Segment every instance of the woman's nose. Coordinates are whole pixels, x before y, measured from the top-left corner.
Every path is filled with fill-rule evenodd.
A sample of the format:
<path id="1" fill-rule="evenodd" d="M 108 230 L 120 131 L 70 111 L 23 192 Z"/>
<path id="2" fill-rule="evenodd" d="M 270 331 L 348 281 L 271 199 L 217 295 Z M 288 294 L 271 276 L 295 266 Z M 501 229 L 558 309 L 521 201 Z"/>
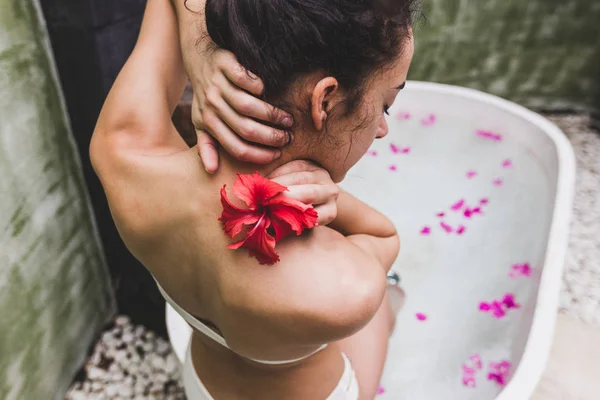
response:
<path id="1" fill-rule="evenodd" d="M 379 126 L 377 131 L 376 138 L 382 138 L 386 136 L 389 132 L 389 128 L 387 122 L 388 121 L 384 118 L 382 118 L 382 119 Z"/>

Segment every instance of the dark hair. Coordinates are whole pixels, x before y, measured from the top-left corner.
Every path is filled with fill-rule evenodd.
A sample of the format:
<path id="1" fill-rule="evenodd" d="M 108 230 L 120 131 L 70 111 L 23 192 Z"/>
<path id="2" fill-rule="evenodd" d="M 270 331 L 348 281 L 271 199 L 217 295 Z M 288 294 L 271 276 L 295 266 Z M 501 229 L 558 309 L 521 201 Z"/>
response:
<path id="1" fill-rule="evenodd" d="M 414 12 L 417 7 L 418 0 L 206 0 L 206 20 L 208 33 L 213 42 L 219 47 L 230 51 L 236 55 L 240 64 L 263 80 L 265 89 L 263 97 L 274 104 L 282 97 L 295 79 L 311 72 L 322 71 L 336 78 L 342 88 L 348 90 L 347 111 L 354 109 L 361 95 L 366 80 L 375 71 L 383 68 L 396 59 L 402 50 L 402 42 L 409 34 Z"/>

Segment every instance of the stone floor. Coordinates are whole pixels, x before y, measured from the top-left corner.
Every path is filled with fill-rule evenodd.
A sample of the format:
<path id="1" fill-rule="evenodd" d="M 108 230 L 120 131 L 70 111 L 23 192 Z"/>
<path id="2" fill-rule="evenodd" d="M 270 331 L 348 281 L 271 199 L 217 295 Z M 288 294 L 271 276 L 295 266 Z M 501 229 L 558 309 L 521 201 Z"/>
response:
<path id="1" fill-rule="evenodd" d="M 600 133 L 591 129 L 589 117 L 581 115 L 548 115 L 568 136 L 575 150 L 578 164 L 577 181 L 571 235 L 565 268 L 561 298 L 561 307 L 551 356 L 547 369 L 532 400 L 596 400 L 600 398 L 600 380 L 597 375 L 600 370 L 600 271 Z M 115 324 L 106 330 L 96 345 L 80 379 L 72 387 L 65 398 L 73 400 L 138 399 L 154 400 L 163 399 L 186 399 L 180 383 L 178 362 L 167 342 L 140 326 L 133 326 L 126 317 L 121 316 L 115 320 Z"/>

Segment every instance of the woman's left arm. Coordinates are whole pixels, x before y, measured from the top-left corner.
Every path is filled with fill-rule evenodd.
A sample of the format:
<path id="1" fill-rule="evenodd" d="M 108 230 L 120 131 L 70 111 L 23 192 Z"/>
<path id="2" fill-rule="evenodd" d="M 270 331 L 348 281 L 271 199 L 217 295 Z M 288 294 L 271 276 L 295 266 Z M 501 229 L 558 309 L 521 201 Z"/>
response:
<path id="1" fill-rule="evenodd" d="M 180 51 L 177 22 L 173 6 L 169 0 L 148 0 L 139 38 L 133 51 L 114 84 L 102 109 L 92 140 L 91 150 L 94 157 L 94 145 L 100 142 L 109 143 L 121 150 L 150 155 L 170 154 L 188 148 L 175 129 L 171 121 L 171 115 L 177 105 L 187 80 Z"/>

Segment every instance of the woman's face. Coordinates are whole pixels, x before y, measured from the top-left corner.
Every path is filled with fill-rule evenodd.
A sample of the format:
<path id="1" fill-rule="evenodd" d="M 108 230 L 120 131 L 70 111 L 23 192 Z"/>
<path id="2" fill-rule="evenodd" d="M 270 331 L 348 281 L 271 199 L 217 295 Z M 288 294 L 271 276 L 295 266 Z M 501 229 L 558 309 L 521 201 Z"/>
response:
<path id="1" fill-rule="evenodd" d="M 363 96 L 360 100 L 356 110 L 345 117 L 334 118 L 327 126 L 327 131 L 323 138 L 313 149 L 311 158 L 328 171 L 335 182 L 340 182 L 345 176 L 348 170 L 358 162 L 366 152 L 375 139 L 385 137 L 388 132 L 388 127 L 385 117 L 386 110 L 391 107 L 396 97 L 405 84 L 414 49 L 412 34 L 405 42 L 401 56 L 389 67 L 374 76 L 366 88 Z M 328 116 L 326 110 L 318 111 L 313 110 L 313 120 L 322 119 L 324 124 Z"/>

